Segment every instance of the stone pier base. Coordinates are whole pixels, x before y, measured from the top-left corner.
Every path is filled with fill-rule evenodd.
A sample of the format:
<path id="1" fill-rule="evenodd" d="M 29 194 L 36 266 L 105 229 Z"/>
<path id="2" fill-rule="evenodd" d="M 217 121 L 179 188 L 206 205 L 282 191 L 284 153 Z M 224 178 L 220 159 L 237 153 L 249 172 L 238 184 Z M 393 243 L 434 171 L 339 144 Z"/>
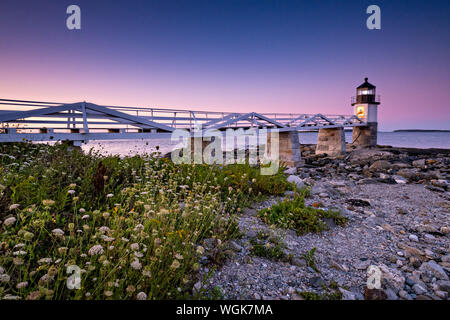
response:
<path id="1" fill-rule="evenodd" d="M 358 148 L 373 147 L 377 145 L 377 132 L 378 124 L 376 123 L 368 123 L 368 125 L 366 126 L 353 127 L 352 138 L 352 145 Z"/>
<path id="2" fill-rule="evenodd" d="M 286 132 L 278 132 L 278 136 L 279 144 L 278 146 L 279 160 L 287 166 L 290 167 L 300 167 L 304 165 L 304 161 L 301 159 L 301 155 L 299 137 L 297 131 L 288 131 Z M 272 143 L 276 143 L 275 136 L 276 138 L 276 133 L 269 132 L 267 135 L 267 154 L 271 157 L 272 147 L 271 149 Z"/>
<path id="3" fill-rule="evenodd" d="M 315 154 L 326 154 L 329 156 L 338 156 L 344 154 L 346 150 L 345 141 L 344 129 L 342 128 L 325 128 L 319 129 L 318 138 Z"/>

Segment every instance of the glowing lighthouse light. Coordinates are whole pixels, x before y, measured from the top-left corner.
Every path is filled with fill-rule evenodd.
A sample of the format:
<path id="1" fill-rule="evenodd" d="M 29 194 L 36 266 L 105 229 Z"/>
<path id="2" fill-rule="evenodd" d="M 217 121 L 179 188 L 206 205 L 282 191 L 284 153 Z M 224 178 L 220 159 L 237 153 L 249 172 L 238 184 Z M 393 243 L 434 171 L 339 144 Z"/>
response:
<path id="1" fill-rule="evenodd" d="M 352 105 L 354 108 L 354 114 L 359 118 L 366 122 L 371 123 L 377 123 L 377 109 L 380 102 L 379 96 L 376 95 L 376 87 L 368 82 L 368 78 L 365 78 L 365 82 L 358 87 L 357 88 L 357 93 L 356 97 L 352 97 Z"/>

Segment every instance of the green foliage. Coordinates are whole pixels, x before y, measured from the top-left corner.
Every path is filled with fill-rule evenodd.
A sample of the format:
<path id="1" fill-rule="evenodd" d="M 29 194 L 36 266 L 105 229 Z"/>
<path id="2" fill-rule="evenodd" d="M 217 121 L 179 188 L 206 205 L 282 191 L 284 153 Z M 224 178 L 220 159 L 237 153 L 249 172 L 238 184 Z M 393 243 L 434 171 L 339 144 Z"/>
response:
<path id="1" fill-rule="evenodd" d="M 290 229 L 295 229 L 299 235 L 302 235 L 311 232 L 320 232 L 329 229 L 328 225 L 324 223 L 323 219 L 330 218 L 338 225 L 344 226 L 348 219 L 342 216 L 341 216 L 339 212 L 332 210 L 324 210 L 305 206 L 304 199 L 309 193 L 309 189 L 302 189 L 300 194 L 296 193 L 293 199 L 285 199 L 278 203 L 273 205 L 269 208 L 263 209 L 258 212 L 259 217 L 265 222 L 278 227 Z"/>
<path id="2" fill-rule="evenodd" d="M 201 256 L 214 253 L 206 252 L 202 245 L 204 239 L 213 238 L 223 246 L 226 241 L 239 236 L 236 214 L 248 203 L 266 195 L 278 194 L 289 186 L 281 172 L 271 177 L 260 175 L 258 168 L 242 165 L 225 166 L 189 165 L 176 165 L 167 159 L 157 158 L 154 154 L 130 157 L 103 156 L 94 152 L 84 153 L 68 149 L 68 144 L 46 145 L 40 143 L 0 144 L 0 257 L 0 265 L 10 280 L 0 283 L 0 298 L 7 296 L 25 299 L 136 299 L 139 292 L 145 293 L 148 299 L 184 299 L 194 297 L 192 287 L 198 280 L 199 260 Z M 68 264 L 81 267 L 81 289 L 69 290 L 65 284 L 69 276 L 66 271 Z M 222 261 L 222 250 L 218 244 L 216 258 L 217 262 Z"/>
<path id="3" fill-rule="evenodd" d="M 304 300 L 341 300 L 342 298 L 342 294 L 339 290 L 339 286 L 338 285 L 335 281 L 331 281 L 328 287 L 324 285 L 323 287 L 322 285 L 323 292 L 321 293 L 309 292 L 308 291 L 302 292 L 298 292 L 299 295 L 303 297 Z"/>
<path id="4" fill-rule="evenodd" d="M 268 239 L 268 242 L 263 240 L 269 238 L 262 236 L 258 240 L 258 238 L 251 239 L 250 243 L 253 245 L 251 251 L 253 255 L 265 258 L 276 261 L 287 261 L 287 257 L 283 250 L 285 246 L 278 238 L 272 237 Z"/>
<path id="5" fill-rule="evenodd" d="M 305 258 L 306 264 L 307 266 L 312 268 L 313 269 L 317 272 L 320 272 L 317 267 L 316 264 L 315 256 L 314 256 L 316 249 L 316 247 L 313 247 L 312 249 L 303 255 L 304 260 Z"/>
<path id="6" fill-rule="evenodd" d="M 311 292 L 305 291 L 307 292 L 299 292 L 298 294 L 303 297 L 304 300 L 341 300 L 342 298 L 342 293 L 336 290 L 334 291 L 328 291 L 324 293 L 319 294 L 317 293 Z"/>

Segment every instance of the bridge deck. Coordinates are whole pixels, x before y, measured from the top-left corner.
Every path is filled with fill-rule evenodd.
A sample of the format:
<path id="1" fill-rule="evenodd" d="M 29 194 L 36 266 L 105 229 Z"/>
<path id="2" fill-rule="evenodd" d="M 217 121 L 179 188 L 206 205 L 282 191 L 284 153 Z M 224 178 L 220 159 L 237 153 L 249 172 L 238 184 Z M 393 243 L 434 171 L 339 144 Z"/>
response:
<path id="1" fill-rule="evenodd" d="M 184 129 L 192 132 L 200 125 L 202 130 L 221 130 L 243 128 L 266 128 L 270 130 L 276 129 L 280 131 L 306 131 L 317 130 L 321 128 L 330 128 L 364 126 L 365 122 L 353 115 L 336 115 L 285 113 L 258 113 L 254 112 L 242 113 L 203 111 L 142 107 L 102 106 L 86 102 L 68 103 L 0 99 L 0 142 L 19 142 L 24 140 L 37 141 L 67 140 L 76 141 L 121 139 L 146 139 L 169 138 L 172 132 L 177 129 Z"/>

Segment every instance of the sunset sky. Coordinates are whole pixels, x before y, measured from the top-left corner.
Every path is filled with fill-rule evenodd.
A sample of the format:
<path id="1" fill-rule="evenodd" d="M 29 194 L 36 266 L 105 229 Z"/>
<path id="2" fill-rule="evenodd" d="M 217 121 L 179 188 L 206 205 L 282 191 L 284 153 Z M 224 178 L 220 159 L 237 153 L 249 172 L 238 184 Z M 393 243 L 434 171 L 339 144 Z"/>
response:
<path id="1" fill-rule="evenodd" d="M 233 0 L 153 1 L 66 1 L 60 0 L 44 1 L 0 0 L 0 98 L 72 102 L 85 100 L 94 103 L 133 106 L 155 106 L 198 110 L 351 114 L 350 98 L 366 76 L 381 96 L 379 115 L 379 130 L 415 128 L 426 129 L 450 129 L 450 1 L 375 0 L 367 1 L 310 0 L 306 1 Z M 72 4 L 80 5 L 82 15 L 82 29 L 73 31 L 66 29 L 66 7 Z M 382 30 L 367 30 L 366 25 L 366 7 L 375 3 L 381 7 Z"/>

